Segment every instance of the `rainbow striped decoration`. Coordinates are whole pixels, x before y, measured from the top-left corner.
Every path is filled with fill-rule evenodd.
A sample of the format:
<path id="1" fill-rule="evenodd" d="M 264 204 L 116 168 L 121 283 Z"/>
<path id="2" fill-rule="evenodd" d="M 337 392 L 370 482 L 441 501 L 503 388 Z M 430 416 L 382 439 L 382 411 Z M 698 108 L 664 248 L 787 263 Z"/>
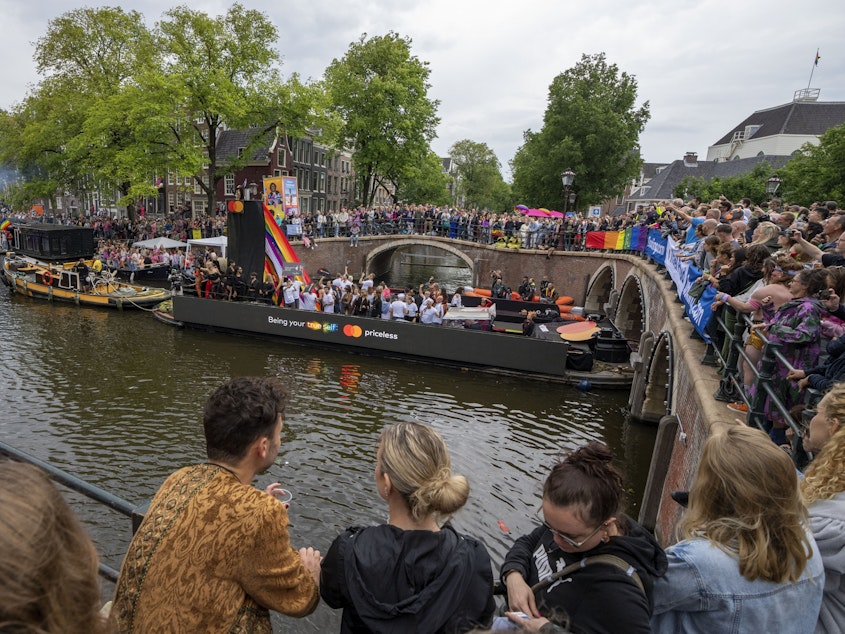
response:
<path id="1" fill-rule="evenodd" d="M 263 206 L 265 231 L 265 273 L 275 276 L 277 280 L 282 279 L 284 272 L 284 263 L 300 263 L 299 259 L 280 227 L 276 222 L 272 212 L 265 203 Z M 310 283 L 310 277 L 303 269 L 303 275 L 296 277 L 306 284 Z M 278 294 L 273 298 L 278 304 Z"/>
<path id="2" fill-rule="evenodd" d="M 7 219 L 0 223 L 0 230 L 5 230 L 10 229 L 11 225 L 11 221 Z"/>

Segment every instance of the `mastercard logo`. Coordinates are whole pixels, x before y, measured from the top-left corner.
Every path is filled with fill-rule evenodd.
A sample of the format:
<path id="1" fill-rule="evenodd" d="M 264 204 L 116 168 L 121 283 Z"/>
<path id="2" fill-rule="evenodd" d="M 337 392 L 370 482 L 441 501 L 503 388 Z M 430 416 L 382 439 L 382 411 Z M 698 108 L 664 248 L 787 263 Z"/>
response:
<path id="1" fill-rule="evenodd" d="M 360 326 L 348 324 L 343 327 L 343 334 L 350 337 L 358 338 L 362 336 L 363 332 Z"/>

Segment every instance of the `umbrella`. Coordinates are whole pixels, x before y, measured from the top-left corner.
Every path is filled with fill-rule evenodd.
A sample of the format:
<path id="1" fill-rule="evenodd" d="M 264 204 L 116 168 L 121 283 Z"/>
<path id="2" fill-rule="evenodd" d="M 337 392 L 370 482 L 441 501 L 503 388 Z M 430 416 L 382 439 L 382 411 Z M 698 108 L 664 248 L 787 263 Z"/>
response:
<path id="1" fill-rule="evenodd" d="M 523 212 L 526 212 L 530 209 L 526 206 L 521 204 L 515 206 L 515 209 L 517 209 Z"/>
<path id="2" fill-rule="evenodd" d="M 530 217 L 548 217 L 546 213 L 543 211 L 539 209 L 530 209 L 529 211 L 524 214 Z"/>
<path id="3" fill-rule="evenodd" d="M 554 210 L 548 211 L 549 217 L 556 218 L 563 218 L 564 214 L 561 212 Z"/>
<path id="4" fill-rule="evenodd" d="M 155 238 L 136 242 L 134 242 L 132 246 L 152 249 L 158 248 L 159 250 L 164 249 L 174 249 L 187 248 L 187 244 L 179 241 L 164 237 Z"/>

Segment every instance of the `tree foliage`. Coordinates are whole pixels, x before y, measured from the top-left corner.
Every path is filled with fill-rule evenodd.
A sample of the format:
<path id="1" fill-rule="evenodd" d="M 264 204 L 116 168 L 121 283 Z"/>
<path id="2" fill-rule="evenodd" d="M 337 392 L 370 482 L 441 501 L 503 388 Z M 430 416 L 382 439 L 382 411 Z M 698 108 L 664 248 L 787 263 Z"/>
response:
<path id="1" fill-rule="evenodd" d="M 428 157 L 438 120 L 436 113 L 439 102 L 428 97 L 430 69 L 427 64 L 411 54 L 411 40 L 390 32 L 386 35 L 367 38 L 364 33 L 358 41 L 352 43 L 343 59 L 334 59 L 324 73 L 330 102 L 342 121 L 338 139 L 354 151 L 354 164 L 364 205 L 369 205 L 379 181 L 400 182 Z"/>
<path id="2" fill-rule="evenodd" d="M 455 166 L 457 177 L 457 190 L 455 194 L 455 201 L 469 208 L 503 211 L 512 207 L 510 196 L 510 189 L 502 177 L 500 163 L 494 152 L 486 144 L 464 139 L 453 144 L 449 151 Z"/>
<path id="3" fill-rule="evenodd" d="M 845 123 L 829 129 L 821 136 L 819 145 L 807 144 L 802 148 L 802 153 L 791 160 L 778 174 L 784 181 L 782 187 L 790 203 L 808 206 L 815 201 L 837 200 L 841 206 L 845 197 Z"/>
<path id="4" fill-rule="evenodd" d="M 766 161 L 755 166 L 750 172 L 735 177 L 725 178 L 716 177 L 708 181 L 702 178 L 688 176 L 681 180 L 672 192 L 675 196 L 687 199 L 697 196 L 707 202 L 718 199 L 722 195 L 735 203 L 745 196 L 758 204 L 769 197 L 766 191 L 766 181 L 773 175 L 773 169 Z"/>
<path id="5" fill-rule="evenodd" d="M 337 125 L 325 115 L 325 96 L 321 84 L 303 84 L 295 74 L 285 82 L 280 78 L 277 30 L 266 15 L 234 3 L 224 15 L 215 18 L 181 5 L 166 12 L 154 31 L 147 30 L 141 14 L 108 7 L 73 10 L 52 21 L 37 46 L 36 59 L 39 72 L 45 76 L 26 99 L 0 123 L 0 160 L 15 166 L 40 186 L 26 188 L 51 198 L 59 188 L 79 194 L 84 188 L 101 189 L 118 188 L 131 217 L 135 197 L 154 193 L 153 179 L 169 170 L 183 176 L 192 176 L 206 194 L 209 210 L 215 207 L 215 185 L 222 175 L 244 166 L 258 144 L 270 145 L 278 131 L 298 136 L 315 124 L 331 132 Z M 224 128 L 249 129 L 255 131 L 243 156 L 217 158 L 218 139 Z"/>
<path id="6" fill-rule="evenodd" d="M 514 177 L 513 189 L 516 198 L 527 204 L 552 208 L 564 208 L 560 173 L 570 167 L 576 174 L 573 188 L 581 206 L 596 203 L 606 198 L 618 195 L 636 174 L 641 164 L 638 142 L 639 136 L 649 118 L 649 103 L 636 108 L 637 84 L 635 77 L 619 70 L 615 64 L 608 64 L 604 53 L 583 56 L 576 65 L 554 78 L 549 89 L 549 101 L 540 132 L 526 131 L 523 144 L 518 150 L 511 164 Z"/>
<path id="7" fill-rule="evenodd" d="M 449 191 L 449 176 L 442 171 L 442 159 L 433 152 L 429 152 L 424 159 L 408 167 L 399 183 L 396 192 L 396 196 L 398 200 L 414 203 L 426 203 L 436 205 L 445 205 L 450 202 Z"/>

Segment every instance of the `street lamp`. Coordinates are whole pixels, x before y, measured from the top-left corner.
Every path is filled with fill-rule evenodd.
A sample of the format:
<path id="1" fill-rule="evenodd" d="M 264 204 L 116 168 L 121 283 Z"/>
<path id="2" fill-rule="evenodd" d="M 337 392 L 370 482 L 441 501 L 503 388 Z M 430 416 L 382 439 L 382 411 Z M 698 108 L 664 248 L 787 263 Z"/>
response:
<path id="1" fill-rule="evenodd" d="M 570 196 L 570 191 L 576 175 L 571 168 L 567 168 L 564 172 L 561 173 L 561 179 L 564 190 L 564 215 L 567 211 L 567 203 L 571 201 L 574 205 L 574 191 Z"/>
<path id="2" fill-rule="evenodd" d="M 767 194 L 771 197 L 775 194 L 777 190 L 783 181 L 774 173 L 766 182 L 766 190 Z"/>

